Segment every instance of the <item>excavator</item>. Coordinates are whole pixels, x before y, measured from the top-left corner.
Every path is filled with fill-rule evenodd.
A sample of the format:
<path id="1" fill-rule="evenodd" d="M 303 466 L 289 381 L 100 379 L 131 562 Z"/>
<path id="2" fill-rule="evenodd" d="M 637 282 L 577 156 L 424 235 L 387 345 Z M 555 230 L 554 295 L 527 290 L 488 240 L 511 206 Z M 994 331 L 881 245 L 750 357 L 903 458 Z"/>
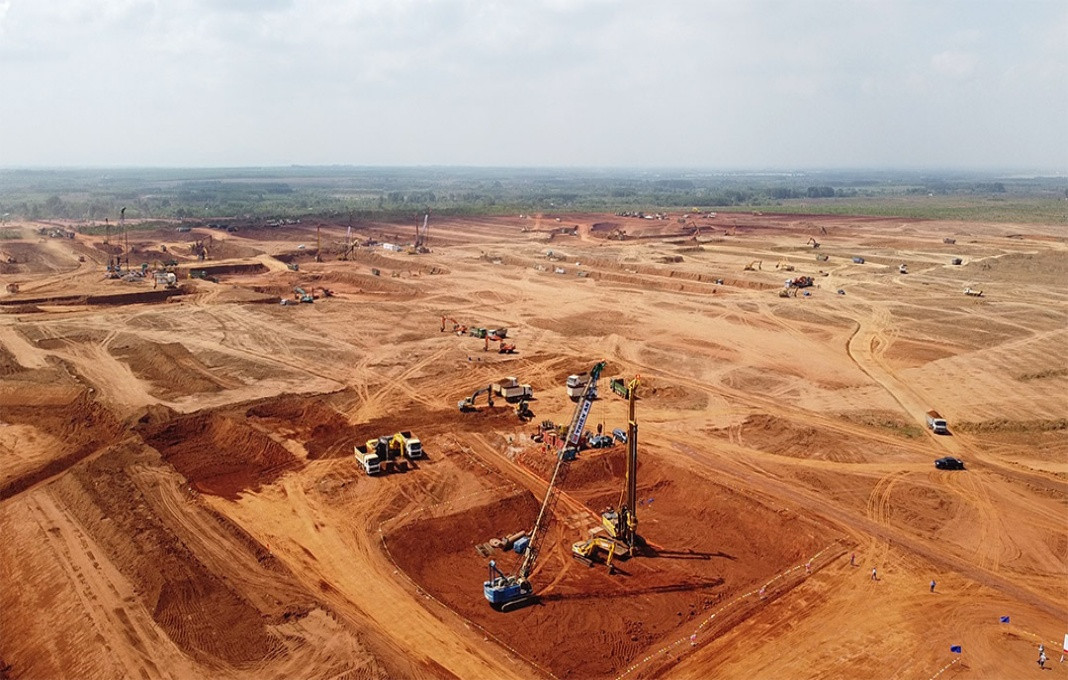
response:
<path id="1" fill-rule="evenodd" d="M 458 335 L 464 335 L 467 331 L 467 326 L 461 324 L 454 319 L 446 316 L 441 316 L 441 332 L 446 332 L 446 321 L 453 322 L 452 331 Z"/>
<path id="2" fill-rule="evenodd" d="M 512 354 L 516 353 L 516 347 L 514 343 L 506 343 L 503 338 L 488 335 L 483 339 L 485 340 L 484 351 L 489 351 L 491 340 L 498 343 L 498 354 Z"/>
<path id="3" fill-rule="evenodd" d="M 806 243 L 806 245 L 811 244 L 813 248 L 814 249 L 815 249 L 819 248 L 821 244 L 818 242 L 812 237 L 810 237 Z"/>
<path id="4" fill-rule="evenodd" d="M 530 408 L 526 399 L 521 399 L 514 409 L 517 416 L 521 421 L 526 422 L 534 418 L 535 415 Z"/>
<path id="5" fill-rule="evenodd" d="M 776 265 L 776 269 L 780 269 L 786 271 L 794 271 L 795 267 L 791 264 L 787 263 L 785 259 L 780 259 Z"/>
<path id="6" fill-rule="evenodd" d="M 483 582 L 483 594 L 492 607 L 501 611 L 510 611 L 533 601 L 533 588 L 529 578 L 538 557 L 542 543 L 559 496 L 559 487 L 563 482 L 578 451 L 578 442 L 584 430 L 586 422 L 596 396 L 596 383 L 606 364 L 602 360 L 590 370 L 590 378 L 582 398 L 577 405 L 561 448 L 557 452 L 557 460 L 540 509 L 518 570 L 515 574 L 506 574 L 498 568 L 495 561 L 489 561 L 489 580 Z"/>
<path id="7" fill-rule="evenodd" d="M 462 412 L 471 412 L 477 410 L 476 405 L 477 398 L 483 393 L 487 394 L 488 407 L 492 408 L 494 404 L 492 384 L 475 391 L 471 396 L 463 399 L 458 402 L 458 409 Z"/>
<path id="8" fill-rule="evenodd" d="M 745 265 L 742 271 L 753 271 L 762 269 L 762 260 L 755 260 Z"/>
<path id="9" fill-rule="evenodd" d="M 637 500 L 636 484 L 637 462 L 637 435 L 638 431 L 635 412 L 635 406 L 640 379 L 636 377 L 627 384 L 629 408 L 628 430 L 626 439 L 627 447 L 626 475 L 619 502 L 615 508 L 602 513 L 602 525 L 606 535 L 596 535 L 584 541 L 575 542 L 572 546 L 572 556 L 589 563 L 599 551 L 606 554 L 605 562 L 611 572 L 612 560 L 617 557 L 627 558 L 633 555 L 640 546 L 641 540 L 636 531 L 638 522 L 636 514 Z"/>
<path id="10" fill-rule="evenodd" d="M 295 299 L 302 303 L 314 303 L 314 298 L 312 294 L 310 294 L 304 289 L 300 287 L 294 287 L 294 295 Z"/>

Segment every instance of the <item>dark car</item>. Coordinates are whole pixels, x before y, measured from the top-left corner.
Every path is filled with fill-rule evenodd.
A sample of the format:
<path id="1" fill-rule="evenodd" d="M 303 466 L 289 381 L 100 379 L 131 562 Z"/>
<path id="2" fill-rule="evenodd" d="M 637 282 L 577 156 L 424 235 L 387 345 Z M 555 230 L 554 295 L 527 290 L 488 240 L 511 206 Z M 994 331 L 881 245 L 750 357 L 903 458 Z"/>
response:
<path id="1" fill-rule="evenodd" d="M 950 470 L 961 470 L 965 469 L 964 462 L 959 459 L 952 457 L 945 457 L 935 460 L 934 464 L 937 469 Z"/>

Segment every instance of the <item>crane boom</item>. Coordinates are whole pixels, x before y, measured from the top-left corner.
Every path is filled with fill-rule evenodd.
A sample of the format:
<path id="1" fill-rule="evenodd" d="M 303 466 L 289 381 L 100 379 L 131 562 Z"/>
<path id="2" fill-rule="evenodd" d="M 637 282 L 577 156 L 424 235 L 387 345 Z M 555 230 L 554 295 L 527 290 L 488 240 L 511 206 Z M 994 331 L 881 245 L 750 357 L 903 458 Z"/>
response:
<path id="1" fill-rule="evenodd" d="M 524 554 L 524 559 L 518 574 L 523 580 L 527 578 L 537 558 L 541 543 L 544 537 L 547 519 L 551 517 L 559 496 L 559 488 L 569 469 L 568 463 L 574 459 L 574 453 L 589 414 L 593 401 L 596 397 L 596 383 L 606 363 L 601 361 L 594 367 L 570 426 L 564 447 L 558 453 L 555 468 L 531 535 L 529 544 Z"/>
<path id="2" fill-rule="evenodd" d="M 557 453 L 557 461 L 538 515 L 530 535 L 530 540 L 524 552 L 521 565 L 515 576 L 504 576 L 496 567 L 494 562 L 490 563 L 491 580 L 484 582 L 484 594 L 490 603 L 503 608 L 527 599 L 532 591 L 528 579 L 538 557 L 548 524 L 559 498 L 559 488 L 566 477 L 570 467 L 567 463 L 574 459 L 580 437 L 596 394 L 596 383 L 606 364 L 600 361 L 590 372 L 590 379 L 586 386 L 573 418 L 563 446 Z"/>

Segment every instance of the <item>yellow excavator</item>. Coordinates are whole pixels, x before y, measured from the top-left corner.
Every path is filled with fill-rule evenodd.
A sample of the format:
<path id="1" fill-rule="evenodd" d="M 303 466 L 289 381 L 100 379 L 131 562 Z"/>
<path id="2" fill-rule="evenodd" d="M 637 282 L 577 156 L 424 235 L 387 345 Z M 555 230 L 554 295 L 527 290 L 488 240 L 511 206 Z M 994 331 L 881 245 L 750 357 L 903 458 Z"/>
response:
<path id="1" fill-rule="evenodd" d="M 754 260 L 744 266 L 743 271 L 753 271 L 762 269 L 762 260 Z"/>
<path id="2" fill-rule="evenodd" d="M 478 410 L 475 404 L 478 397 L 482 394 L 487 393 L 488 407 L 492 408 L 494 404 L 493 394 L 493 388 L 491 384 L 475 391 L 471 396 L 463 399 L 458 402 L 458 409 L 462 412 L 470 412 Z"/>
<path id="3" fill-rule="evenodd" d="M 637 498 L 636 485 L 637 459 L 637 437 L 638 431 L 635 412 L 635 404 L 637 397 L 637 388 L 640 382 L 637 376 L 627 384 L 629 407 L 629 416 L 627 438 L 626 476 L 619 502 L 615 508 L 602 513 L 602 526 L 597 534 L 586 540 L 577 542 L 572 545 L 572 556 L 586 562 L 591 562 L 600 552 L 605 554 L 605 563 L 611 572 L 613 559 L 620 557 L 626 558 L 632 556 L 640 548 L 641 540 L 637 533 L 638 520 L 636 514 Z"/>

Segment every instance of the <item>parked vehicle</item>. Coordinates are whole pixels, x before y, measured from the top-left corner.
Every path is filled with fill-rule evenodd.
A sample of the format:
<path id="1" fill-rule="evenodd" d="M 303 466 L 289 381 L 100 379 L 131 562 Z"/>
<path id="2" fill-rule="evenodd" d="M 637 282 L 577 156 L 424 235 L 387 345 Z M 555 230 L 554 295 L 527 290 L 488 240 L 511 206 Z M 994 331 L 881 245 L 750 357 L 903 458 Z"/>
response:
<path id="1" fill-rule="evenodd" d="M 945 457 L 935 460 L 934 464 L 937 469 L 948 470 L 964 470 L 965 466 L 963 461 L 954 457 Z"/>

